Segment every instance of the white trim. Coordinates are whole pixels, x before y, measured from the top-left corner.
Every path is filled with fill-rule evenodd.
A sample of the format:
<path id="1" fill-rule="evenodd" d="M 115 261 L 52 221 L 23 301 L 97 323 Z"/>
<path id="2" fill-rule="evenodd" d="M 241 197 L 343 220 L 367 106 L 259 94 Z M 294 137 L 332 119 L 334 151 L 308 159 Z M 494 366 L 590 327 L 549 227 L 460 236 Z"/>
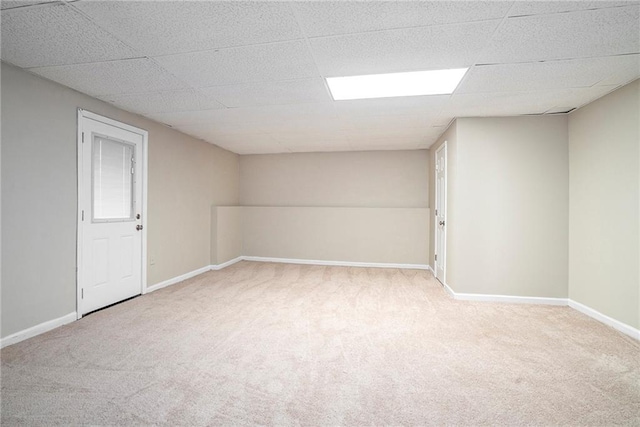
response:
<path id="1" fill-rule="evenodd" d="M 83 114 L 83 110 L 78 107 L 77 114 L 77 200 L 77 214 L 76 237 L 76 321 L 82 317 L 81 304 L 82 299 L 81 290 L 81 271 L 80 267 L 82 264 L 82 248 L 81 243 L 83 239 L 82 229 L 83 230 L 81 217 L 83 207 L 81 202 L 82 198 L 82 190 L 83 168 L 82 170 L 83 160 L 82 142 L 83 128 L 82 124 Z"/>
<path id="2" fill-rule="evenodd" d="M 176 284 L 183 281 L 207 272 L 211 270 L 211 266 L 207 265 L 208 266 L 203 267 L 181 275 L 161 282 L 146 288 L 144 294 L 149 293 L 163 288 L 172 285 Z"/>
<path id="3" fill-rule="evenodd" d="M 238 257 L 233 259 L 232 259 L 221 264 L 213 265 L 213 263 L 210 267 L 211 270 L 215 271 L 220 270 L 226 267 L 234 264 L 243 260 L 245 258 L 241 256 Z"/>
<path id="4" fill-rule="evenodd" d="M 529 297 L 504 295 L 482 294 L 460 293 L 455 292 L 453 289 L 444 282 L 440 282 L 447 293 L 454 299 L 464 301 L 494 302 L 544 305 L 567 306 L 568 304 L 568 299 L 564 298 L 540 297 Z"/>
<path id="5" fill-rule="evenodd" d="M 617 320 L 599 312 L 598 311 L 576 301 L 569 299 L 568 302 L 568 306 L 594 319 L 619 331 L 637 340 L 640 340 L 640 330 Z"/>
<path id="6" fill-rule="evenodd" d="M 458 293 L 454 292 L 454 297 L 456 300 L 471 301 L 497 302 L 506 303 L 532 304 L 545 305 L 566 306 L 569 301 L 565 298 L 541 297 L 511 296 L 507 295 L 476 294 Z"/>
<path id="7" fill-rule="evenodd" d="M 147 240 L 148 224 L 147 219 L 148 209 L 148 131 L 102 116 L 80 108 L 78 108 L 77 113 L 77 230 L 76 279 L 76 318 L 80 319 L 82 315 L 81 303 L 82 303 L 81 293 L 82 289 L 81 285 L 82 249 L 82 234 L 83 226 L 81 217 L 83 206 L 81 202 L 82 198 L 82 194 L 83 172 L 82 168 L 83 162 L 82 153 L 83 147 L 82 136 L 83 132 L 82 119 L 89 119 L 125 130 L 142 136 L 142 165 L 141 169 L 142 191 L 141 222 L 142 227 L 141 280 L 141 294 L 147 293 Z"/>
<path id="8" fill-rule="evenodd" d="M 68 324 L 77 320 L 77 316 L 76 312 L 73 312 L 58 318 L 44 322 L 34 326 L 15 333 L 1 339 L 0 340 L 0 348 L 2 348 L 25 340 L 47 332 L 64 325 Z"/>
<path id="9" fill-rule="evenodd" d="M 314 260 L 304 259 L 273 258 L 269 257 L 243 256 L 242 259 L 247 261 L 281 263 L 313 265 L 338 266 L 356 267 L 387 268 L 412 269 L 431 270 L 428 264 L 410 264 L 388 263 L 355 262 L 345 261 Z"/>
<path id="10" fill-rule="evenodd" d="M 448 142 L 446 139 L 436 150 L 434 156 L 434 165 L 437 161 L 439 151 L 444 150 L 444 181 L 445 179 L 444 194 L 445 224 L 443 231 L 443 253 L 441 257 L 444 255 L 444 261 L 442 264 L 443 278 L 443 283 L 445 283 L 447 274 L 446 269 L 447 255 L 447 228 L 449 224 L 448 207 Z M 437 255 L 438 219 L 437 215 L 434 215 L 434 265 L 433 274 L 437 277 L 437 263 L 435 259 Z M 434 202 L 437 207 L 438 189 L 437 174 L 438 172 L 436 168 L 434 179 L 435 186 L 434 187 L 435 198 Z M 438 209 L 442 208 L 439 205 Z"/>
<path id="11" fill-rule="evenodd" d="M 447 282 L 441 282 L 446 292 L 454 299 L 456 299 L 456 295 L 454 291 L 445 283 Z M 434 275 L 435 277 L 435 274 Z"/>

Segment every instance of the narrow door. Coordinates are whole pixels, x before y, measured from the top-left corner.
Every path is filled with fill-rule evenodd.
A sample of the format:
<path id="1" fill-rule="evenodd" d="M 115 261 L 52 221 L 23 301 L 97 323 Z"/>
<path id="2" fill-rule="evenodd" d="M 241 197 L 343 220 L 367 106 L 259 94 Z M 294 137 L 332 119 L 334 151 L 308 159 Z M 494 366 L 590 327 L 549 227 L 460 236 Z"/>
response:
<path id="1" fill-rule="evenodd" d="M 435 232 L 435 276 L 443 283 L 445 283 L 446 255 L 446 215 L 447 205 L 446 201 L 447 181 L 446 161 L 447 153 L 446 140 L 443 145 L 439 147 L 435 154 L 436 158 L 436 181 Z"/>
<path id="2" fill-rule="evenodd" d="M 142 202 L 143 180 L 141 163 L 144 135 L 80 115 L 79 168 L 79 247 L 79 314 L 82 315 L 142 293 Z"/>

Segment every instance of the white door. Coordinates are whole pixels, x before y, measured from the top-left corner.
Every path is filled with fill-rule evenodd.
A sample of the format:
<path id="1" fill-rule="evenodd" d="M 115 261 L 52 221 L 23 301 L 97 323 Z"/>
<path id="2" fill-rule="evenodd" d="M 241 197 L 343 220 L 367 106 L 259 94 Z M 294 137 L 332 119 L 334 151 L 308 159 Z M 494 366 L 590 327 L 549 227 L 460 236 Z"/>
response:
<path id="1" fill-rule="evenodd" d="M 79 119 L 79 236 L 78 312 L 79 316 L 142 293 L 143 259 L 142 255 L 143 229 L 142 215 L 143 169 L 141 164 L 143 160 L 143 145 L 146 135 L 128 130 L 107 119 L 100 121 L 100 117 L 80 110 Z"/>
<path id="2" fill-rule="evenodd" d="M 445 143 L 439 147 L 435 154 L 436 173 L 435 222 L 435 276 L 443 283 L 445 283 L 446 255 L 446 209 L 447 173 L 446 169 L 447 145 L 446 140 Z"/>

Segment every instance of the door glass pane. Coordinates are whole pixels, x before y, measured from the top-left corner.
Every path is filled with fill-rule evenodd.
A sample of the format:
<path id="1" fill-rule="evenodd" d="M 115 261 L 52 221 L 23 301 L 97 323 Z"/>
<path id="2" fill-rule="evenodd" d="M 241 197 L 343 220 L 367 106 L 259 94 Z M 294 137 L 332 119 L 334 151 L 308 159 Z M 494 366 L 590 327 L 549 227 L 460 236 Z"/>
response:
<path id="1" fill-rule="evenodd" d="M 106 138 L 94 135 L 92 157 L 92 176 L 93 220 L 133 219 L 133 159 L 134 153 L 133 146 Z"/>

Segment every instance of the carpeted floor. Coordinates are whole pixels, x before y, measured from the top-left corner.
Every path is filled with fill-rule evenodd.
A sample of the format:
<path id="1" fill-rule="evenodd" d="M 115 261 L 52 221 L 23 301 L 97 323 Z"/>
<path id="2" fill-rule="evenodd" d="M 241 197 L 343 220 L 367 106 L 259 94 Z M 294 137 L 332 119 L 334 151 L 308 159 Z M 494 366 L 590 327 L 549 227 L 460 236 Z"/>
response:
<path id="1" fill-rule="evenodd" d="M 428 271 L 331 267 L 242 262 L 87 316 L 79 321 L 1 350 L 1 425 L 80 424 L 103 425 L 460 425 L 640 425 L 640 343 L 566 307 L 461 302 L 452 300 Z"/>

